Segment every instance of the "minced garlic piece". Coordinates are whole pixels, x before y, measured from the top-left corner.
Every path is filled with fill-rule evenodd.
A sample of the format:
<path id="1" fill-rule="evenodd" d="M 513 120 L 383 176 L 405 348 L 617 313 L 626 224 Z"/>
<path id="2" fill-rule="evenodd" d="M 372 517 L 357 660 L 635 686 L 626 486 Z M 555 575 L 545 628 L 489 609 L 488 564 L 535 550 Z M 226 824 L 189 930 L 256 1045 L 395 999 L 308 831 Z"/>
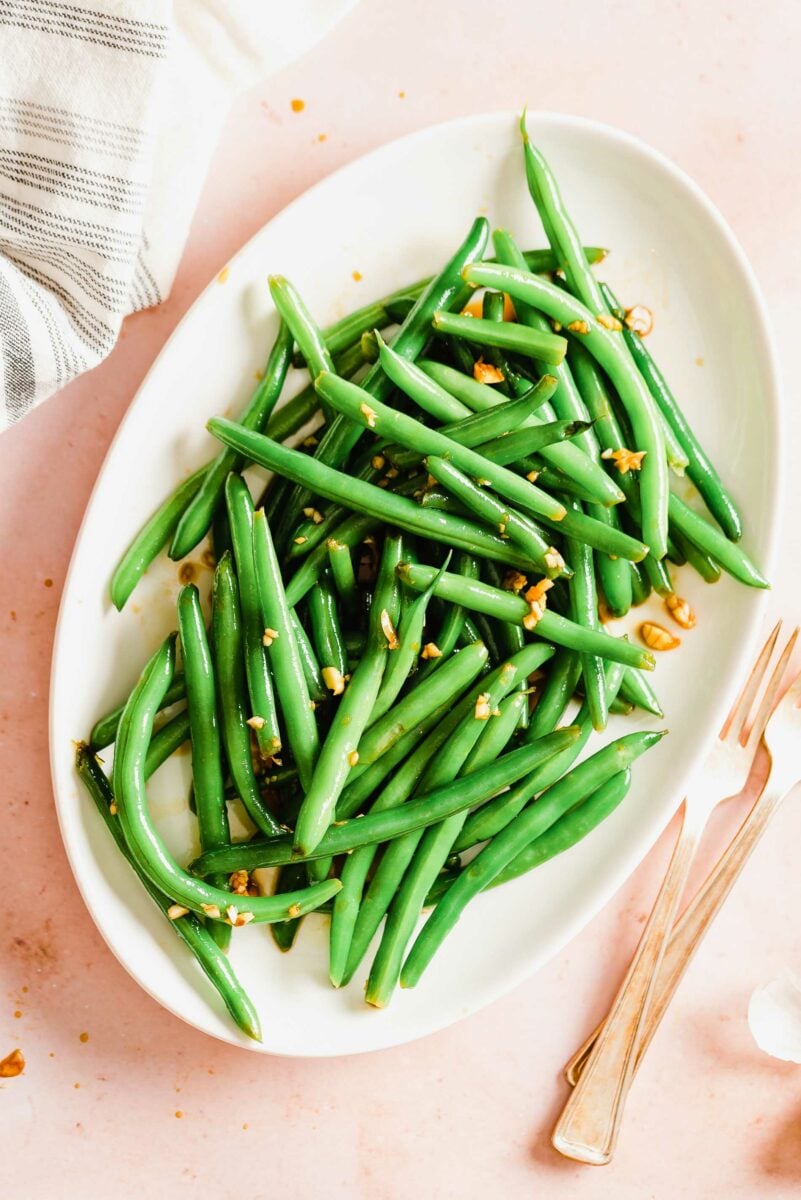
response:
<path id="1" fill-rule="evenodd" d="M 364 417 L 369 427 L 374 428 L 376 424 L 376 413 L 367 403 L 363 402 L 359 405 L 359 410 Z"/>
<path id="2" fill-rule="evenodd" d="M 179 904 L 172 904 L 167 911 L 167 915 L 170 920 L 174 921 L 188 914 L 189 909 Z"/>
<path id="3" fill-rule="evenodd" d="M 642 337 L 648 336 L 653 328 L 654 320 L 652 311 L 644 305 L 636 305 L 625 310 L 625 323 L 628 328 Z"/>
<path id="4" fill-rule="evenodd" d="M 333 695 L 341 695 L 344 691 L 344 678 L 338 668 L 332 666 L 322 667 L 322 677 L 327 688 L 331 691 Z"/>
<path id="5" fill-rule="evenodd" d="M 643 622 L 639 628 L 640 635 L 645 644 L 651 649 L 658 651 L 668 651 L 676 648 L 681 644 L 680 640 L 663 627 L 653 622 Z"/>
<path id="6" fill-rule="evenodd" d="M 422 658 L 428 660 L 442 657 L 442 652 L 435 642 L 428 642 L 423 648 L 421 655 Z"/>
<path id="7" fill-rule="evenodd" d="M 214 904 L 202 904 L 201 907 L 205 915 L 213 919 L 219 919 L 221 916 L 221 911 L 218 905 Z"/>
<path id="8" fill-rule="evenodd" d="M 620 474 L 626 474 L 633 470 L 640 470 L 647 451 L 632 451 L 625 448 L 615 449 L 608 448 L 602 452 L 601 457 L 606 460 L 611 460 Z"/>
<path id="9" fill-rule="evenodd" d="M 623 327 L 621 321 L 617 318 L 609 314 L 602 313 L 597 316 L 598 323 L 608 330 L 617 332 L 622 330 Z"/>
<path id="10" fill-rule="evenodd" d="M 255 730 L 259 730 L 263 729 L 266 723 L 264 718 L 260 716 L 253 716 L 246 720 L 246 723 L 249 727 Z"/>
<path id="11" fill-rule="evenodd" d="M 310 520 L 315 524 L 321 524 L 323 521 L 323 516 L 315 507 L 304 507 L 302 511 L 305 517 Z"/>
<path id="12" fill-rule="evenodd" d="M 493 364 L 484 362 L 483 358 L 479 358 L 474 364 L 473 369 L 473 373 L 474 377 L 478 382 L 486 384 L 496 384 L 504 381 L 504 376 L 502 371 L 498 367 Z"/>
<path id="13" fill-rule="evenodd" d="M 380 619 L 381 627 L 388 644 L 389 651 L 396 650 L 399 646 L 399 640 L 388 611 L 385 609 L 381 611 Z"/>
<path id="14" fill-rule="evenodd" d="M 348 762 L 351 767 L 355 767 L 359 760 L 359 755 L 358 751 L 354 749 L 348 753 Z"/>
<path id="15" fill-rule="evenodd" d="M 688 601 L 679 596 L 674 593 L 666 597 L 665 602 L 665 606 L 670 614 L 677 623 L 685 629 L 691 629 L 695 627 L 696 623 L 696 615 Z"/>
<path id="16" fill-rule="evenodd" d="M 567 326 L 568 331 L 578 334 L 585 335 L 589 334 L 590 330 L 590 325 L 586 320 L 578 319 L 569 323 Z"/>
<path id="17" fill-rule="evenodd" d="M 264 631 L 262 639 L 263 645 L 267 647 L 271 646 L 275 640 L 279 637 L 279 632 L 267 626 Z"/>
<path id="18" fill-rule="evenodd" d="M 528 580 L 525 575 L 513 568 L 507 571 L 502 582 L 502 588 L 513 592 L 518 595 L 522 589 L 527 586 Z"/>
<path id="19" fill-rule="evenodd" d="M 490 697 L 488 693 L 482 693 L 477 699 L 474 714 L 476 720 L 488 720 L 491 714 L 489 702 Z"/>

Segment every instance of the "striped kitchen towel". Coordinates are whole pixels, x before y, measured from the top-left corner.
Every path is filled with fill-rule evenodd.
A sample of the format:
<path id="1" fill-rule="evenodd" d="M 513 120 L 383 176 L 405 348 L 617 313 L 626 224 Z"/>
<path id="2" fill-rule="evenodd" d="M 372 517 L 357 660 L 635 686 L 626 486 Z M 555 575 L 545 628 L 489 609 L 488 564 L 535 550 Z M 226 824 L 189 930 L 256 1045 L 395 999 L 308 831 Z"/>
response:
<path id="1" fill-rule="evenodd" d="M 160 303 L 169 293 L 212 151 L 233 95 L 304 51 L 353 5 L 353 0 L 165 0 L 0 0 L 0 431 L 80 373 L 98 364 L 113 347 L 126 314 Z"/>

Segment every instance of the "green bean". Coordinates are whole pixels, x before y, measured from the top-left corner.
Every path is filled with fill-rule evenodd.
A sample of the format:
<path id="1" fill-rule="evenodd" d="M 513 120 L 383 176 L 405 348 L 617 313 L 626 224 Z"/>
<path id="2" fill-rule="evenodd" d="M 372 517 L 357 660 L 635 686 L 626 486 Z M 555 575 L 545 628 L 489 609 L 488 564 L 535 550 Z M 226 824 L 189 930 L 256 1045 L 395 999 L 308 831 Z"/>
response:
<path id="1" fill-rule="evenodd" d="M 409 446 L 422 453 L 450 457 L 455 465 L 469 474 L 487 478 L 495 490 L 521 507 L 538 515 L 561 521 L 565 514 L 564 506 L 534 486 L 522 480 L 507 469 L 493 466 L 473 450 L 460 445 L 436 430 L 430 429 L 406 414 L 394 410 L 367 396 L 358 386 L 327 373 L 318 377 L 316 384 L 321 394 L 339 411 L 356 423 L 375 431 L 376 435 Z M 413 364 L 403 364 L 410 371 L 416 370 Z"/>
<path id="2" fill-rule="evenodd" d="M 148 748 L 145 766 L 145 779 L 149 778 L 173 753 L 189 740 L 190 734 L 190 726 L 189 715 L 187 711 L 183 711 L 166 723 L 154 734 Z"/>
<path id="3" fill-rule="evenodd" d="M 507 622 L 494 622 L 497 629 L 497 638 L 500 644 L 503 658 L 510 658 L 522 650 L 526 643 L 526 634 L 522 626 Z M 520 710 L 519 729 L 527 729 L 529 718 L 529 707 L 528 700 L 531 690 L 528 679 L 522 679 L 518 685 L 520 693 L 525 697 L 525 703 Z M 485 563 L 483 571 L 484 578 L 493 586 L 499 587 L 503 586 L 503 576 L 496 564 Z"/>
<path id="4" fill-rule="evenodd" d="M 639 671 L 629 668 L 624 673 L 620 688 L 620 696 L 632 704 L 660 718 L 664 715 L 658 699 L 647 678 Z"/>
<path id="5" fill-rule="evenodd" d="M 131 694 L 120 722 L 119 754 L 115 754 L 113 787 L 121 828 L 133 858 L 155 886 L 180 905 L 199 915 L 211 915 L 208 910 L 224 912 L 232 922 L 243 921 L 244 913 L 231 912 L 231 894 L 189 875 L 180 868 L 168 851 L 152 822 L 147 807 L 143 772 L 145 756 L 155 713 L 173 676 L 175 655 L 175 637 L 171 634 L 154 655 Z M 331 881 L 278 897 L 247 897 L 248 911 L 256 922 L 271 922 L 311 911 L 339 891 L 339 881 Z M 231 848 L 208 853 L 231 853 Z"/>
<path id="6" fill-rule="evenodd" d="M 296 526 L 291 542 L 286 546 L 286 557 L 290 559 L 307 556 L 321 543 L 326 541 L 347 514 L 347 510 L 341 504 L 330 504 L 323 514 L 323 520 L 316 519 L 312 509 L 312 519 L 306 518 Z M 383 463 L 383 449 L 377 455 L 372 447 L 370 454 L 360 459 L 347 473 L 351 476 L 375 484 L 381 479 L 385 463 Z"/>
<path id="7" fill-rule="evenodd" d="M 261 755 L 266 759 L 274 757 L 281 749 L 281 738 L 272 680 L 263 642 L 264 625 L 261 618 L 260 603 L 253 559 L 253 508 L 250 493 L 241 476 L 231 473 L 225 483 L 225 494 L 239 587 L 244 665 L 254 731 Z"/>
<path id="8" fill-rule="evenodd" d="M 332 984 L 337 987 L 347 982 L 358 965 L 383 915 L 383 908 L 372 921 L 369 904 L 363 911 L 361 905 L 364 885 L 379 848 L 378 844 L 368 844 L 354 850 L 344 862 L 341 874 L 342 888 L 334 905 L 329 942 L 329 974 Z M 480 692 L 474 687 L 473 693 L 465 697 L 443 717 L 441 723 L 432 727 L 394 773 L 373 801 L 370 812 L 376 814 L 403 805 L 413 793 L 429 762 L 447 743 L 453 732 L 474 706 Z M 337 811 L 338 817 L 356 812 L 359 805 L 371 793 L 365 793 L 359 797 L 347 796 L 348 792 L 357 791 L 370 774 L 394 755 L 391 750 L 343 793 Z M 402 745 L 412 734 L 408 734 L 396 746 Z"/>
<path id="9" fill-rule="evenodd" d="M 193 792 L 200 844 L 203 851 L 230 844 L 230 833 L 225 796 L 214 670 L 197 588 L 191 584 L 183 587 L 177 599 L 179 630 L 186 680 L 186 687 L 192 751 Z M 230 927 L 213 920 L 210 930 L 214 939 L 223 949 L 230 943 Z M 216 877 L 211 880 L 217 886 L 227 890 L 225 877 Z"/>
<path id="10" fill-rule="evenodd" d="M 520 680 L 525 678 L 545 660 L 537 647 L 528 646 L 522 653 L 500 666 L 482 681 L 479 689 L 457 708 L 457 721 L 445 744 L 445 752 L 429 759 L 418 784 L 422 791 L 449 783 L 464 771 L 464 764 L 484 730 L 483 714 L 493 714 L 501 700 Z M 422 833 L 414 831 L 387 847 L 356 919 L 345 974 L 346 980 L 352 977 L 378 925 L 392 903 L 422 837 Z"/>
<path id="11" fill-rule="evenodd" d="M 328 698 L 329 693 L 325 686 L 319 665 L 317 661 L 310 641 L 303 626 L 294 609 L 290 609 L 289 614 L 296 645 L 308 693 L 311 701 L 317 703 Z"/>
<path id="12" fill-rule="evenodd" d="M 189 866 L 197 882 L 203 877 L 218 871 L 255 870 L 261 867 L 284 865 L 289 862 L 304 862 L 345 854 L 362 846 L 394 841 L 482 803 L 517 780 L 545 755 L 554 755 L 578 736 L 574 728 L 557 730 L 540 741 L 539 746 L 528 746 L 508 752 L 494 762 L 451 783 L 433 790 L 403 806 L 348 820 L 329 828 L 313 851 L 305 855 L 294 852 L 289 835 L 237 843 L 226 849 L 203 854 Z M 331 888 L 329 896 L 339 891 L 339 880 L 330 880 Z"/>
<path id="13" fill-rule="evenodd" d="M 272 894 L 281 894 L 295 889 L 303 885 L 307 878 L 307 870 L 305 864 L 288 864 L 277 870 L 275 886 Z M 304 918 L 296 918 L 272 923 L 269 927 L 272 938 L 279 950 L 283 953 L 288 952 L 293 946 Z"/>
<path id="14" fill-rule="evenodd" d="M 587 429 L 588 425 L 580 421 L 557 420 L 550 422 L 545 422 L 541 425 L 517 429 L 477 445 L 478 451 L 491 462 L 504 466 L 516 464 L 530 455 L 574 437 Z"/>
<path id="15" fill-rule="evenodd" d="M 465 290 L 461 280 L 461 270 L 465 264 L 479 257 L 486 245 L 488 230 L 486 219 L 480 216 L 473 223 L 466 237 L 453 256 L 421 295 L 393 339 L 393 349 L 405 358 L 413 359 L 420 353 L 431 335 L 431 322 L 434 312 L 460 302 Z M 315 453 L 315 459 L 321 464 L 335 469 L 342 467 L 361 436 L 361 429 L 340 416 L 330 423 Z M 394 387 L 377 361 L 361 383 L 364 390 L 379 400 L 387 398 Z M 295 481 L 300 483 L 300 490 L 296 490 L 287 507 L 288 519 L 294 521 L 296 515 L 308 502 L 313 493 L 305 481 Z"/>
<path id="16" fill-rule="evenodd" d="M 280 827 L 265 805 L 253 770 L 249 728 L 247 724 L 246 691 L 244 668 L 243 639 L 237 581 L 230 554 L 225 554 L 215 570 L 212 598 L 212 646 L 218 684 L 222 737 L 231 778 L 247 814 L 259 830 L 268 835 L 279 833 Z"/>
<path id="17" fill-rule="evenodd" d="M 334 371 L 333 359 L 320 331 L 294 286 L 283 276 L 269 276 L 268 283 L 272 299 L 288 328 L 291 332 L 309 368 L 312 379 L 321 371 Z"/>
<path id="18" fill-rule="evenodd" d="M 489 720 L 474 747 L 465 760 L 463 773 L 467 774 L 485 763 L 494 761 L 504 750 L 520 725 L 522 712 L 528 703 L 528 690 L 516 692 L 504 698 L 498 705 L 498 713 Z"/>
<path id="19" fill-rule="evenodd" d="M 448 514 L 426 512 L 411 500 L 355 479 L 348 479 L 319 460 L 308 458 L 225 420 L 215 418 L 208 424 L 212 432 L 226 444 L 243 446 L 246 440 L 254 461 L 298 480 L 309 481 L 319 494 L 341 502 L 349 508 L 365 514 L 372 519 L 357 527 L 366 532 L 373 527 L 373 520 L 382 521 L 442 543 L 513 565 L 528 566 L 528 560 L 510 547 L 501 539 L 470 522 L 451 518 Z M 327 558 L 327 549 L 323 545 L 321 560 L 314 560 L 314 552 L 305 560 L 302 592 L 298 581 L 301 571 L 290 582 L 287 592 L 290 604 L 295 605 L 316 580 Z M 346 541 L 340 528 L 338 540 Z"/>
<path id="20" fill-rule="evenodd" d="M 738 541 L 742 534 L 742 520 L 735 502 L 724 486 L 714 467 L 694 433 L 642 338 L 624 325 L 624 337 L 632 357 L 644 379 L 653 398 L 687 458 L 687 474 L 700 493 L 711 514 L 720 525 L 727 537 Z M 601 284 L 601 290 L 611 309 L 622 319 L 626 318 L 613 294 L 605 284 Z"/>
<path id="21" fill-rule="evenodd" d="M 452 846 L 464 823 L 467 814 L 465 809 L 420 834 L 415 833 L 395 843 L 387 855 L 398 853 L 400 870 L 397 876 L 382 938 L 370 972 L 366 992 L 366 1002 L 379 1007 L 386 1006 L 397 981 L 405 948 L 410 938 L 426 895 L 451 851 Z M 468 758 L 474 753 L 479 739 L 483 740 L 488 727 L 480 728 L 477 705 L 475 715 L 461 723 L 448 745 L 447 755 L 429 764 L 421 783 L 422 787 L 445 783 L 459 774 L 463 778 Z M 529 647 L 491 675 L 480 701 L 489 715 L 500 711 L 498 705 L 519 678 L 525 678 L 544 661 L 540 656 L 532 655 L 533 647 Z M 531 768 L 539 766 L 554 755 L 547 738 L 537 746 L 543 752 Z M 478 756 L 482 764 L 486 763 L 494 741 L 492 736 Z"/>
<path id="22" fill-rule="evenodd" d="M 356 578 L 352 560 L 350 547 L 332 537 L 327 540 L 327 546 L 331 575 L 337 592 L 346 614 L 351 617 L 356 613 L 358 602 L 358 592 Z"/>
<path id="23" fill-rule="evenodd" d="M 204 466 L 197 470 L 179 485 L 140 529 L 126 550 L 115 569 L 110 584 L 110 596 L 115 607 L 121 611 L 139 581 L 151 563 L 172 537 L 184 511 L 201 485 L 207 468 Z"/>
<path id="24" fill-rule="evenodd" d="M 189 554 L 207 532 L 223 496 L 226 480 L 230 472 L 240 471 L 244 464 L 242 458 L 229 449 L 223 449 L 209 464 L 200 487 L 183 513 L 169 547 L 169 554 L 172 559 L 178 560 Z M 262 377 L 238 420 L 246 427 L 261 431 L 274 409 L 283 388 L 290 363 L 292 347 L 292 336 L 285 323 L 281 322 Z"/>
<path id="25" fill-rule="evenodd" d="M 674 589 L 668 569 L 664 560 L 658 560 L 649 554 L 643 561 L 642 565 L 653 591 L 663 597 L 672 594 Z"/>
<path id="26" fill-rule="evenodd" d="M 446 700 L 458 696 L 479 674 L 487 663 L 487 648 L 479 642 L 450 658 L 432 680 L 423 687 L 414 687 L 386 713 L 371 723 L 358 744 L 359 765 L 362 769 L 379 758 L 412 728 Z"/>
<path id="27" fill-rule="evenodd" d="M 417 938 L 404 964 L 400 978 L 401 986 L 412 987 L 417 983 L 436 950 L 455 925 L 465 907 L 473 897 L 509 870 L 519 874 L 531 844 L 566 813 L 621 771 L 625 771 L 635 759 L 661 739 L 663 733 L 634 733 L 618 739 L 582 763 L 538 798 L 537 803 L 526 808 L 484 847 L 466 869 L 462 871 L 436 906 Z"/>
<path id="28" fill-rule="evenodd" d="M 536 867 L 571 848 L 585 837 L 614 811 L 626 796 L 630 788 L 632 775 L 631 768 L 627 767 L 613 776 L 591 793 L 589 797 L 561 817 L 527 847 L 524 858 L 512 875 L 512 865 L 503 872 L 503 877 L 496 878 L 489 886 L 494 887 Z"/>
<path id="29" fill-rule="evenodd" d="M 637 607 L 644 603 L 651 594 L 651 587 L 646 575 L 641 565 L 630 561 L 629 566 L 631 578 L 632 590 L 632 606 Z"/>
<path id="30" fill-rule="evenodd" d="M 677 543 L 684 556 L 687 563 L 708 583 L 716 583 L 722 574 L 720 568 L 716 562 L 690 539 L 677 530 L 673 532 Z"/>
<path id="31" fill-rule="evenodd" d="M 319 738 L 312 701 L 307 687 L 301 658 L 286 597 L 280 568 L 264 512 L 262 508 L 253 515 L 253 556 L 265 645 L 280 698 L 286 733 L 302 786 L 308 788 L 319 751 Z"/>
<path id="32" fill-rule="evenodd" d="M 466 616 L 464 607 L 453 604 L 447 606 L 445 616 L 433 642 L 434 647 L 439 651 L 439 656 L 430 657 L 420 669 L 418 677 L 420 681 L 427 678 L 443 664 L 457 646 Z M 475 558 L 460 551 L 455 558 L 456 573 L 476 578 L 479 573 L 478 563 Z"/>
<path id="33" fill-rule="evenodd" d="M 567 212 L 555 179 L 543 155 L 529 140 L 526 125 L 526 114 L 524 110 L 520 122 L 520 131 L 523 143 L 526 179 L 531 197 L 540 216 L 547 238 L 572 293 L 582 301 L 594 317 L 607 311 L 599 284 L 589 268 L 574 226 Z"/>
<path id="34" fill-rule="evenodd" d="M 343 635 L 340 624 L 338 607 L 329 571 L 324 571 L 315 587 L 310 592 L 307 599 L 307 605 L 314 648 L 323 673 L 323 679 L 326 680 L 326 671 L 331 671 L 338 680 L 337 687 L 341 686 L 342 681 L 347 673 L 347 655 Z"/>
<path id="35" fill-rule="evenodd" d="M 638 446 L 646 455 L 640 472 L 643 504 L 643 535 L 653 555 L 659 559 L 665 555 L 668 520 L 668 487 L 664 440 L 656 406 L 639 372 L 619 338 L 597 321 L 596 314 L 552 284 L 514 268 L 482 264 L 465 267 L 465 280 L 479 286 L 496 286 L 539 309 L 566 326 L 581 322 L 582 343 L 608 372 L 626 409 Z"/>
<path id="36" fill-rule="evenodd" d="M 513 430 L 546 403 L 554 391 L 556 381 L 550 375 L 544 375 L 537 384 L 529 388 L 521 395 L 482 412 L 472 413 L 464 419 L 442 427 L 440 431 L 462 445 L 475 448 L 493 439 L 499 439 Z M 527 433 L 540 432 L 541 444 L 548 444 L 542 431 L 547 429 L 550 423 L 546 422 L 540 425 L 527 426 Z"/>
<path id="37" fill-rule="evenodd" d="M 573 621 L 589 630 L 599 631 L 601 627 L 598 615 L 598 601 L 595 582 L 593 552 L 585 545 L 569 537 L 566 541 L 566 551 L 573 570 L 573 574 L 570 592 L 570 609 Z M 601 731 L 606 727 L 608 716 L 605 694 L 604 660 L 597 655 L 583 652 L 581 656 L 581 665 L 588 706 L 595 731 Z M 579 501 L 573 501 L 574 505 L 578 506 Z"/>
<path id="38" fill-rule="evenodd" d="M 380 364 L 388 378 L 399 387 L 425 412 L 439 422 L 458 423 L 471 415 L 471 410 L 464 404 L 422 371 L 406 370 L 411 364 L 401 355 L 397 353 L 379 337 L 378 342 Z"/>
<path id="39" fill-rule="evenodd" d="M 233 549 L 227 513 L 225 506 L 221 505 L 216 512 L 212 521 L 211 536 L 211 547 L 215 565 L 219 560 L 227 550 L 233 555 Z"/>
<path id="40" fill-rule="evenodd" d="M 647 670 L 653 670 L 654 661 L 652 656 L 622 639 L 613 637 L 600 630 L 586 629 L 547 609 L 536 623 L 537 636 L 558 645 L 582 652 L 593 653 L 610 660 Z M 531 610 L 529 603 L 520 596 L 493 587 L 477 580 L 470 580 L 445 572 L 435 585 L 435 595 L 505 621 L 522 623 Z M 433 568 L 421 565 L 404 564 L 400 571 L 403 584 L 417 590 L 425 590 L 436 573 Z"/>
<path id="41" fill-rule="evenodd" d="M 303 562 L 287 585 L 287 599 L 291 607 L 296 606 L 316 583 L 321 574 L 328 566 L 327 544 L 324 542 L 315 548 Z M 337 526 L 333 535 L 337 540 L 353 549 L 381 525 L 379 520 L 359 514 L 350 514 Z"/>
<path id="42" fill-rule="evenodd" d="M 600 466 L 590 460 L 579 447 L 570 442 L 552 444 L 543 450 L 543 457 L 587 490 L 589 497 L 603 504 L 615 504 L 623 499 L 622 491 Z M 504 403 L 503 397 L 492 388 L 448 366 L 427 360 L 421 360 L 418 367 L 474 411 L 479 412 Z M 553 419 L 553 413 L 547 409 L 539 414 L 531 414 L 527 419 L 527 424 L 532 425 L 542 424 Z"/>
<path id="43" fill-rule="evenodd" d="M 169 921 L 170 926 L 194 956 L 201 969 L 217 992 L 236 1025 L 250 1038 L 261 1042 L 261 1030 L 257 1012 L 238 980 L 226 955 L 215 942 L 208 928 L 191 913 L 178 920 L 169 920 L 168 913 L 172 903 L 171 899 L 155 887 L 148 876 L 138 865 L 129 849 L 119 823 L 114 817 L 111 806 L 115 804 L 113 792 L 93 753 L 84 743 L 76 746 L 76 770 L 119 850 L 141 882 L 151 899 Z"/>
<path id="44" fill-rule="evenodd" d="M 485 319 L 438 311 L 434 317 L 434 326 L 439 332 L 465 337 L 482 345 L 513 351 L 552 365 L 558 365 L 564 358 L 567 348 L 567 339 L 552 333 L 541 333 L 515 323 L 489 321 Z"/>
<path id="45" fill-rule="evenodd" d="M 534 524 L 513 508 L 482 489 L 447 459 L 428 455 L 424 461 L 429 474 L 478 517 L 497 529 L 502 538 L 508 538 L 542 573 L 552 577 L 569 574 L 569 570 L 555 548 L 547 543 Z"/>
<path id="46" fill-rule="evenodd" d="M 724 570 L 749 587 L 769 588 L 770 584 L 738 544 L 732 542 L 718 529 L 693 510 L 672 492 L 669 497 L 669 510 L 671 525 L 677 532 L 682 534 Z"/>
<path id="47" fill-rule="evenodd" d="M 422 650 L 422 641 L 427 609 L 433 588 L 429 588 L 415 599 L 411 604 L 403 606 L 398 632 L 398 646 L 390 655 L 389 661 L 371 717 L 371 726 L 390 709 L 394 703 L 413 669 Z M 445 570 L 451 558 L 449 553 L 441 570 Z"/>
<path id="48" fill-rule="evenodd" d="M 103 749 L 114 742 L 117 728 L 124 706 L 124 702 L 98 720 L 93 727 L 89 739 L 89 747 L 95 752 Z M 168 707 L 185 698 L 186 693 L 184 675 L 177 671 L 175 677 L 165 697 L 164 708 Z"/>
<path id="49" fill-rule="evenodd" d="M 575 650 L 557 650 L 551 662 L 551 668 L 542 690 L 537 699 L 536 707 L 531 715 L 526 733 L 526 742 L 532 742 L 555 729 L 561 720 L 575 690 L 581 673 L 581 659 Z"/>
<path id="50" fill-rule="evenodd" d="M 339 796 L 345 785 L 349 772 L 357 761 L 358 747 L 379 691 L 389 650 L 383 618 L 387 617 L 392 626 L 397 618 L 399 599 L 396 569 L 402 554 L 402 539 L 398 536 L 387 536 L 384 543 L 378 580 L 371 607 L 368 645 L 343 695 L 320 753 L 313 776 L 302 803 L 295 830 L 295 848 L 299 854 L 310 855 L 320 843 L 330 823 Z"/>
<path id="51" fill-rule="evenodd" d="M 426 715 L 418 724 L 411 728 L 384 754 L 347 785 L 340 795 L 336 809 L 337 820 L 355 815 L 363 805 L 377 790 L 414 751 L 430 732 L 438 726 L 452 710 L 453 697 L 447 702 Z"/>

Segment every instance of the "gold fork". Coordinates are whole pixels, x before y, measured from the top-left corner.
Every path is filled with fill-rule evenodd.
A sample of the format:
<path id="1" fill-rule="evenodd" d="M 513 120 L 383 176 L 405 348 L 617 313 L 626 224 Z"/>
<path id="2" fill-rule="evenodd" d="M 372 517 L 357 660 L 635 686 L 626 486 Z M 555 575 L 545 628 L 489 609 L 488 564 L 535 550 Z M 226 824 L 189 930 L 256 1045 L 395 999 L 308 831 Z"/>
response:
<path id="1" fill-rule="evenodd" d="M 780 803 L 801 778 L 798 749 L 801 738 L 801 672 L 794 678 L 784 697 L 772 713 L 764 730 L 763 739 L 770 756 L 769 773 L 747 816 L 671 932 L 654 988 L 654 994 L 641 1030 L 634 1065 L 636 1070 L 699 944 L 721 907 Z M 599 1030 L 600 1025 L 568 1064 L 565 1073 L 568 1083 L 575 1085 Z M 783 671 L 790 658 L 798 633 L 796 628 L 777 663 L 776 672 Z"/>
<path id="2" fill-rule="evenodd" d="M 739 793 L 745 785 L 760 739 L 775 702 L 795 638 L 794 633 L 769 681 L 757 713 L 749 729 L 748 720 L 782 627 L 780 621 L 767 639 L 730 714 L 685 799 L 681 831 L 665 877 L 632 963 L 603 1025 L 579 1054 L 583 1068 L 552 1135 L 552 1144 L 563 1155 L 585 1163 L 601 1165 L 609 1162 L 614 1151 L 625 1102 L 638 1061 L 640 1039 L 654 992 L 654 987 L 678 906 L 701 835 L 716 804 Z"/>

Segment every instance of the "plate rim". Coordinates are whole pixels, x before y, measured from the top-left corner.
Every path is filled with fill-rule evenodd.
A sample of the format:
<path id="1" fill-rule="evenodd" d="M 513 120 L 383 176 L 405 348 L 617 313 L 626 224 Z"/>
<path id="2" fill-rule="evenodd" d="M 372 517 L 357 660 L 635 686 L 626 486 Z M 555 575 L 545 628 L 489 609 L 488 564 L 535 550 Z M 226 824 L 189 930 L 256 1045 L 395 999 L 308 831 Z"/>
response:
<path id="1" fill-rule="evenodd" d="M 104 943 L 133 981 L 162 1007 L 187 1025 L 226 1044 L 277 1057 L 328 1058 L 375 1052 L 410 1043 L 438 1032 L 492 1004 L 520 986 L 569 945 L 579 932 L 605 907 L 662 835 L 658 829 L 642 854 L 623 855 L 610 883 L 597 893 L 591 906 L 561 924 L 559 937 L 549 939 L 536 956 L 521 956 L 519 968 L 504 977 L 503 984 L 474 1002 L 466 1001 L 457 1015 L 448 1013 L 419 1032 L 403 1030 L 384 1043 L 343 1049 L 283 1050 L 250 1041 L 234 1027 L 218 1030 L 208 1028 L 155 992 L 118 953 L 87 895 L 74 856 L 66 803 L 60 796 L 54 731 L 63 627 L 78 552 L 93 503 L 104 482 L 118 440 L 123 438 L 140 396 L 193 313 L 213 293 L 216 271 L 185 311 L 157 353 L 131 399 L 107 449 L 88 498 L 74 542 L 60 600 L 53 641 L 48 702 L 49 759 L 55 811 L 67 860 L 81 898 Z M 533 110 L 528 115 L 542 125 L 583 130 L 598 137 L 624 145 L 646 159 L 688 191 L 714 225 L 736 263 L 752 307 L 760 320 L 755 333 L 764 387 L 761 395 L 772 413 L 772 446 L 774 470 L 767 503 L 774 515 L 761 548 L 760 563 L 769 579 L 774 572 L 781 539 L 786 468 L 781 440 L 785 409 L 783 380 L 770 311 L 754 269 L 724 215 L 696 181 L 670 158 L 632 133 L 605 122 L 567 113 Z M 231 268 L 266 231 L 291 215 L 293 209 L 344 173 L 397 151 L 405 145 L 425 141 L 446 131 L 520 118 L 516 111 L 504 108 L 461 116 L 414 130 L 355 157 L 303 190 L 252 234 L 225 263 Z M 673 819 L 683 791 L 701 762 L 736 692 L 737 680 L 753 653 L 770 595 L 769 589 L 756 594 L 748 631 L 734 657 L 731 686 L 722 694 L 704 735 L 698 742 L 690 766 L 681 774 L 681 786 L 670 791 L 676 805 L 667 823 Z"/>

